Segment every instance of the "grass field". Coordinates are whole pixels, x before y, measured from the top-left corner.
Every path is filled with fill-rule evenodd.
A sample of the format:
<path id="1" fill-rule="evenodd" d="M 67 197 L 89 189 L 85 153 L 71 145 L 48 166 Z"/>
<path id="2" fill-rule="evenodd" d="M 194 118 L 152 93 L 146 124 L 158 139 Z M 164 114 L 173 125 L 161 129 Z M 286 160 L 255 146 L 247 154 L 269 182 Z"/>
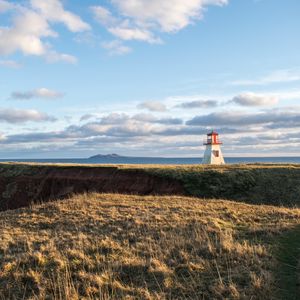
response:
<path id="1" fill-rule="evenodd" d="M 299 283 L 300 209 L 252 205 L 219 200 L 203 200 L 195 198 L 168 196 L 163 197 L 102 194 L 86 194 L 73 197 L 67 200 L 38 205 L 22 209 L 0 212 L 0 299 L 297 299 Z"/>

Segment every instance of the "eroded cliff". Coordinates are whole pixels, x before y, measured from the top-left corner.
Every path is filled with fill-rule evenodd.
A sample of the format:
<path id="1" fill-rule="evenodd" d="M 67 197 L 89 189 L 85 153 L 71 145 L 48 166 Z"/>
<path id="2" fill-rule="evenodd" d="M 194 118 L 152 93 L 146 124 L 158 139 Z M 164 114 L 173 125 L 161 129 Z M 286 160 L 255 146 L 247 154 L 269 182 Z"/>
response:
<path id="1" fill-rule="evenodd" d="M 89 192 L 111 193 L 145 195 L 189 195 L 209 199 L 225 199 L 257 204 L 268 204 L 280 206 L 300 207 L 300 165 L 230 165 L 217 167 L 213 166 L 148 166 L 87 165 L 30 164 L 14 163 L 1 163 L 0 168 L 0 210 L 13 209 L 30 205 L 30 203 L 66 198 L 71 195 Z"/>
<path id="2" fill-rule="evenodd" d="M 172 194 L 173 195 L 184 194 L 184 189 L 182 185 L 174 179 L 162 178 L 145 172 L 141 169 L 124 169 L 116 167 L 98 167 L 78 166 L 46 165 L 14 164 L 0 164 L 0 210 L 14 209 L 27 206 L 34 202 L 41 202 L 51 200 L 64 198 L 72 194 L 91 192 L 117 193 L 145 195 L 153 194 L 162 195 Z"/>

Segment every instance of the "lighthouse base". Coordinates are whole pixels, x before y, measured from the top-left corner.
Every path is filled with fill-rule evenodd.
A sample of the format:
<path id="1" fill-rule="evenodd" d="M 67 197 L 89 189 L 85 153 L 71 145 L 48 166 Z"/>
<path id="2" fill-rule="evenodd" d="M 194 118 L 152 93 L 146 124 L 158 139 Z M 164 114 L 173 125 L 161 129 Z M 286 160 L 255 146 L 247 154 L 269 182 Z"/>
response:
<path id="1" fill-rule="evenodd" d="M 203 156 L 202 164 L 206 164 L 221 165 L 225 164 L 225 163 L 221 150 L 220 145 L 213 145 L 209 144 L 211 145 L 206 145 L 206 149 L 204 153 L 204 158 Z"/>

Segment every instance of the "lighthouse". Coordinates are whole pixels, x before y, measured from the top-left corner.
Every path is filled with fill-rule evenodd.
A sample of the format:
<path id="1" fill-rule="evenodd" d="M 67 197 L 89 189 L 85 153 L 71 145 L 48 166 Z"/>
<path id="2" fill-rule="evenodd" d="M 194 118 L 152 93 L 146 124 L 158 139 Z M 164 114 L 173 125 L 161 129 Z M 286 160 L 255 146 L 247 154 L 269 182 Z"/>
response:
<path id="1" fill-rule="evenodd" d="M 221 150 L 220 146 L 222 143 L 219 139 L 219 135 L 217 132 L 213 131 L 207 134 L 207 139 L 204 143 L 206 146 L 203 159 L 202 164 L 211 164 L 218 165 L 225 164 L 225 163 Z"/>

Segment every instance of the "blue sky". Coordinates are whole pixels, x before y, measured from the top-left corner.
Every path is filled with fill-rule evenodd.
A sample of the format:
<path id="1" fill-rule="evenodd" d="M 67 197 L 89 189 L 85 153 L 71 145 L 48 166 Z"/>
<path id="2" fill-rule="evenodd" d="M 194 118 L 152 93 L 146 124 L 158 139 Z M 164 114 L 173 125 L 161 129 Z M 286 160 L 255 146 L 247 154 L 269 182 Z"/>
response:
<path id="1" fill-rule="evenodd" d="M 202 156 L 204 149 L 202 143 L 205 133 L 213 128 L 221 134 L 225 156 L 260 156 L 299 155 L 300 137 L 300 41 L 299 37 L 300 21 L 300 2 L 296 0 L 174 0 L 88 0 L 84 1 L 74 0 L 32 0 L 16 1 L 0 0 L 0 158 L 86 157 L 94 154 L 115 152 L 124 155 L 153 156 Z"/>

